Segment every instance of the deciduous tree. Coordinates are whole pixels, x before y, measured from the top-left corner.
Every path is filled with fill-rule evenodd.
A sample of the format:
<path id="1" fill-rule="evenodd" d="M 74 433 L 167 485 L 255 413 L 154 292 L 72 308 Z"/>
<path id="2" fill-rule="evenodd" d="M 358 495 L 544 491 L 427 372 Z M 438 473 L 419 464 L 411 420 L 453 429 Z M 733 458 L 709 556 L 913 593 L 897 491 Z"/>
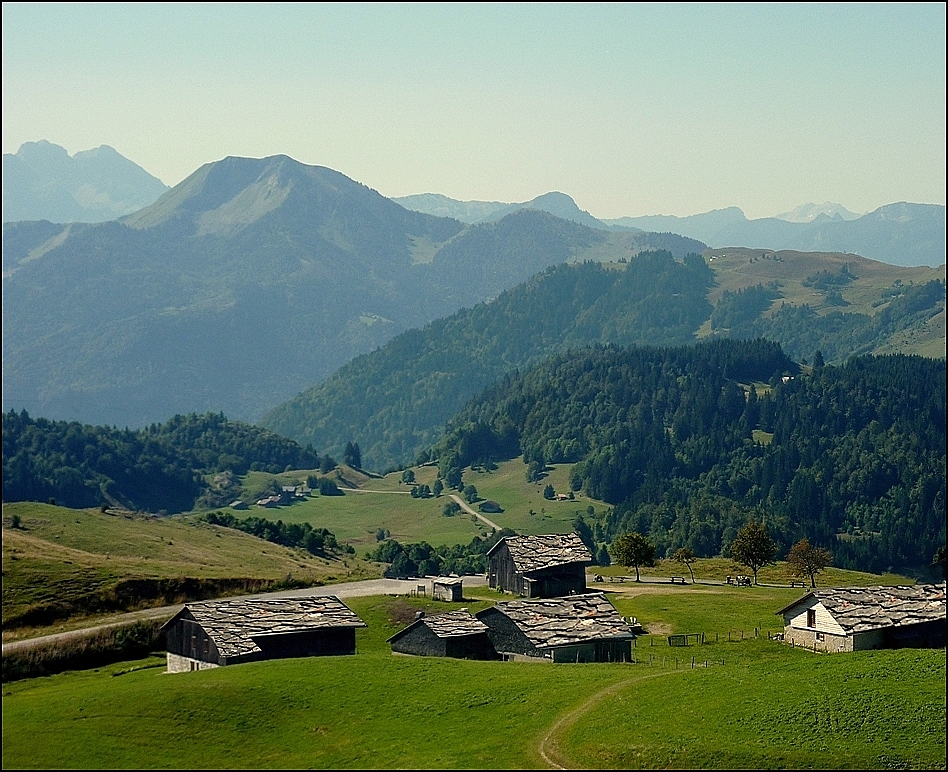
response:
<path id="1" fill-rule="evenodd" d="M 740 529 L 731 545 L 731 555 L 737 562 L 747 566 L 752 570 L 754 577 L 754 585 L 758 583 L 757 578 L 758 570 L 764 566 L 774 562 L 773 557 L 776 552 L 776 546 L 764 525 L 752 520 Z"/>
<path id="2" fill-rule="evenodd" d="M 692 564 L 696 561 L 697 557 L 695 553 L 691 548 L 684 547 L 679 549 L 673 554 L 672 559 L 678 562 L 686 565 L 691 575 L 692 583 L 695 583 L 695 578 L 692 568 Z"/>
<path id="3" fill-rule="evenodd" d="M 634 566 L 636 574 L 636 582 L 640 581 L 639 566 L 654 566 L 655 548 L 642 534 L 635 532 L 626 532 L 616 538 L 611 547 L 611 553 L 616 562 L 624 566 Z"/>
<path id="4" fill-rule="evenodd" d="M 792 574 L 801 577 L 809 576 L 811 583 L 811 587 L 815 587 L 815 576 L 826 567 L 832 564 L 832 556 L 830 552 L 823 548 L 811 546 L 807 538 L 803 538 L 792 546 L 787 556 L 787 562 Z"/>

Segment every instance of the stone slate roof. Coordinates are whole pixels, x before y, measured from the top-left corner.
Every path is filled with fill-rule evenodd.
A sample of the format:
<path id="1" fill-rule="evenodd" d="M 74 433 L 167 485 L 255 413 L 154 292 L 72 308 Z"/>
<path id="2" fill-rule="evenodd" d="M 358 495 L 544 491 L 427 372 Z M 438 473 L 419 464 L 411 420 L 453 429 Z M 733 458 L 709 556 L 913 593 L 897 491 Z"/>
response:
<path id="1" fill-rule="evenodd" d="M 627 639 L 635 637 L 630 628 L 602 592 L 540 600 L 522 600 L 498 603 L 493 608 L 510 618 L 537 649 L 542 649 L 606 639 Z"/>
<path id="2" fill-rule="evenodd" d="M 588 549 L 576 533 L 570 534 L 557 534 L 522 536 L 509 536 L 502 540 L 507 546 L 516 570 L 520 573 L 527 573 L 557 566 L 575 563 L 592 564 L 592 557 Z M 498 542 L 488 553 L 488 555 L 502 543 Z"/>
<path id="3" fill-rule="evenodd" d="M 915 624 L 946 619 L 946 586 L 944 582 L 938 584 L 925 584 L 909 586 L 843 588 L 815 590 L 776 613 L 781 614 L 811 597 L 816 599 L 827 609 L 838 624 L 849 633 L 853 633 L 891 627 L 903 627 Z"/>
<path id="4" fill-rule="evenodd" d="M 433 579 L 433 584 L 447 586 L 452 586 L 463 585 L 463 577 L 437 577 Z"/>
<path id="5" fill-rule="evenodd" d="M 388 643 L 400 637 L 415 625 L 426 625 L 438 638 L 460 637 L 485 632 L 489 627 L 466 610 L 458 610 L 428 617 L 422 617 L 388 639 Z"/>
<path id="6" fill-rule="evenodd" d="M 164 627 L 172 625 L 184 611 L 189 612 L 214 642 L 223 657 L 235 657 L 261 651 L 253 639 L 265 636 L 306 632 L 323 628 L 346 628 L 367 627 L 365 623 L 335 596 L 284 598 L 244 598 L 190 603 Z"/>

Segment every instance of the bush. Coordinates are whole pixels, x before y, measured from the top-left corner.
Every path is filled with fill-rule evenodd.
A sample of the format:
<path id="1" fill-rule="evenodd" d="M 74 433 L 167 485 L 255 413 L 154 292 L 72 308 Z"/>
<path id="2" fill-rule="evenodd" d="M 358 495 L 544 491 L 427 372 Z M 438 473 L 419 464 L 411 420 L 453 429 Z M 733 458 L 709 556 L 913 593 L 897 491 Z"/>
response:
<path id="1" fill-rule="evenodd" d="M 46 676 L 71 670 L 88 669 L 124 661 L 143 658 L 152 653 L 165 651 L 164 635 L 161 630 L 164 620 L 136 622 L 130 625 L 107 629 L 39 646 L 17 649 L 2 655 L 2 681 L 7 682 L 28 678 Z"/>

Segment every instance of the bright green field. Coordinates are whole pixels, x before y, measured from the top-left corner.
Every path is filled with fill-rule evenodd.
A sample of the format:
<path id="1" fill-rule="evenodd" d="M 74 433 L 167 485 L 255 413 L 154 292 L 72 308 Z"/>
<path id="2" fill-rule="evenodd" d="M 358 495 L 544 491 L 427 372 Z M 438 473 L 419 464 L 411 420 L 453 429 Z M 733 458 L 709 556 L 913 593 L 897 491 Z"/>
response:
<path id="1" fill-rule="evenodd" d="M 385 640 L 409 621 L 418 607 L 443 610 L 450 605 L 409 598 L 357 598 L 346 601 L 370 626 L 358 632 L 356 656 L 273 661 L 176 675 L 164 674 L 160 659 L 3 685 L 3 768 L 467 768 L 674 768 L 823 769 L 945 768 L 945 651 L 890 651 L 820 656 L 752 635 L 753 628 L 776 629 L 775 612 L 795 591 L 773 588 L 668 588 L 628 588 L 612 595 L 619 612 L 638 616 L 654 634 L 640 639 L 635 651 L 639 664 L 568 665 L 476 662 L 394 656 Z M 719 643 L 670 649 L 665 634 L 700 631 Z M 493 601 L 495 594 L 481 589 L 464 603 L 473 612 Z M 733 629 L 751 630 L 746 640 L 724 640 Z"/>

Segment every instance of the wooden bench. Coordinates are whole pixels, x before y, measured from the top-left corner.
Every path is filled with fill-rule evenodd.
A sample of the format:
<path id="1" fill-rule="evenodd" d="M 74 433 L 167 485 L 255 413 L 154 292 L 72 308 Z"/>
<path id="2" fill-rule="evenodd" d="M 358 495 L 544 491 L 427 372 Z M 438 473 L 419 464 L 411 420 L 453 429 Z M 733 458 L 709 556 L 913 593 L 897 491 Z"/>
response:
<path id="1" fill-rule="evenodd" d="M 678 583 L 685 584 L 687 583 L 685 577 L 679 576 L 673 576 L 669 578 L 671 583 Z"/>
<path id="2" fill-rule="evenodd" d="M 790 581 L 790 586 L 791 588 L 798 587 L 805 588 L 807 584 L 803 581 Z"/>

